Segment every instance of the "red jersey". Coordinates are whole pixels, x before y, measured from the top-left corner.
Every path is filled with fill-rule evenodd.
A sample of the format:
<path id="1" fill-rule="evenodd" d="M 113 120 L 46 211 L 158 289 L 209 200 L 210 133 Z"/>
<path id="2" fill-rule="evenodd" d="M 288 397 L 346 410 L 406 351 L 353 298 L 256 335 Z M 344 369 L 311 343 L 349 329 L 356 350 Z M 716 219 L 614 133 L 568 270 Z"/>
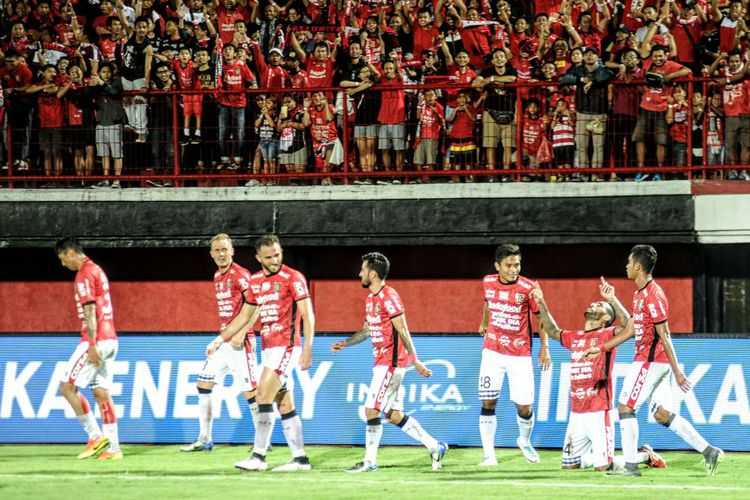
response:
<path id="1" fill-rule="evenodd" d="M 720 41 L 719 48 L 719 52 L 730 53 L 736 46 L 737 21 L 733 21 L 730 17 L 724 16 L 721 20 L 719 32 L 719 37 Z"/>
<path id="2" fill-rule="evenodd" d="M 615 360 L 615 349 L 589 360 L 583 357 L 585 352 L 589 347 L 600 347 L 615 335 L 615 326 L 596 330 L 586 331 L 562 331 L 560 337 L 561 345 L 571 351 L 570 382 L 571 411 L 575 413 L 584 413 L 609 410 L 612 406 L 614 364 Z"/>
<path id="3" fill-rule="evenodd" d="M 662 288 L 653 279 L 644 287 L 633 294 L 633 314 L 636 343 L 634 361 L 669 363 L 668 358 L 656 332 L 655 325 L 666 322 L 668 318 L 668 302 Z"/>
<path id="4" fill-rule="evenodd" d="M 674 120 L 670 128 L 670 136 L 675 143 L 687 144 L 688 128 L 688 123 L 687 125 L 689 107 L 686 101 L 681 104 L 674 104 L 673 115 Z"/>
<path id="5" fill-rule="evenodd" d="M 244 14 L 239 10 L 228 11 L 223 6 L 219 6 L 217 10 L 217 20 L 219 36 L 224 44 L 230 44 L 233 40 L 235 28 L 235 21 L 244 21 Z"/>
<path id="6" fill-rule="evenodd" d="M 471 105 L 467 105 L 467 108 L 471 116 L 467 115 L 466 111 L 455 111 L 455 117 L 449 132 L 449 137 L 456 140 L 461 139 L 473 139 L 474 125 L 475 121 L 476 109 Z"/>
<path id="7" fill-rule="evenodd" d="M 415 59 L 421 58 L 422 51 L 426 49 L 432 49 L 435 45 L 435 40 L 440 33 L 439 29 L 432 24 L 429 25 L 425 28 L 421 27 L 418 22 L 415 22 L 412 27 L 413 41 L 413 54 Z"/>
<path id="8" fill-rule="evenodd" d="M 531 334 L 530 313 L 538 313 L 538 305 L 529 295 L 533 287 L 532 281 L 524 277 L 520 277 L 513 283 L 501 283 L 497 274 L 486 275 L 483 281 L 483 294 L 489 314 L 489 320 L 484 339 L 483 347 L 505 355 L 516 356 L 531 356 Z"/>
<path id="9" fill-rule="evenodd" d="M 667 97 L 671 95 L 673 89 L 669 86 L 664 86 L 659 88 L 646 87 L 642 94 L 641 103 L 641 108 L 648 111 L 659 112 L 665 112 L 668 107 Z M 682 65 L 676 62 L 668 60 L 661 66 L 657 67 L 653 65 L 651 60 L 647 60 L 644 65 L 644 71 L 665 75 L 673 73 L 682 69 Z"/>
<path id="10" fill-rule="evenodd" d="M 313 58 L 308 58 L 306 63 L 307 65 L 307 75 L 310 87 L 331 87 L 333 82 L 334 68 L 334 63 L 331 59 L 327 59 L 321 62 Z"/>
<path id="11" fill-rule="evenodd" d="M 535 156 L 539 148 L 544 132 L 543 123 L 541 118 L 533 118 L 526 116 L 524 118 L 522 136 L 523 152 L 528 155 Z"/>
<path id="12" fill-rule="evenodd" d="M 198 89 L 198 81 L 196 77 L 196 70 L 192 61 L 188 62 L 187 66 L 182 66 L 182 63 L 178 59 L 174 59 L 172 63 L 177 80 L 178 88 L 185 90 Z"/>
<path id="13" fill-rule="evenodd" d="M 448 68 L 448 74 L 452 83 L 469 85 L 476 78 L 477 74 L 474 70 L 468 67 L 461 68 L 456 65 L 453 65 Z M 453 89 L 445 89 L 446 101 L 446 105 L 454 109 L 457 105 L 457 97 L 459 93 L 459 90 Z"/>
<path id="14" fill-rule="evenodd" d="M 112 339 L 117 339 L 113 316 L 113 308 L 109 291 L 109 283 L 106 275 L 101 268 L 86 256 L 81 267 L 76 274 L 74 285 L 74 295 L 78 317 L 82 320 L 81 331 L 82 342 L 87 342 L 89 338 L 83 307 L 89 304 L 95 304 L 97 329 L 96 341 Z"/>
<path id="15" fill-rule="evenodd" d="M 445 116 L 442 104 L 435 103 L 434 108 L 426 105 L 421 106 L 421 117 L 419 122 L 420 128 L 420 139 L 431 139 L 435 140 L 439 139 L 443 121 Z"/>
<path id="16" fill-rule="evenodd" d="M 328 106 L 331 116 L 335 118 L 329 121 L 326 117 L 326 108 L 320 109 L 314 106 L 309 108 L 308 112 L 310 117 L 311 125 L 311 135 L 314 142 L 319 143 L 327 143 L 333 141 L 337 138 L 337 131 L 335 117 L 335 108 L 329 104 Z"/>
<path id="17" fill-rule="evenodd" d="M 370 337 L 373 347 L 374 364 L 395 367 L 405 367 L 409 365 L 410 359 L 407 351 L 393 326 L 392 319 L 404 314 L 404 308 L 400 296 L 391 286 L 384 286 L 377 294 L 370 293 L 366 299 L 365 312 Z"/>
<path id="18" fill-rule="evenodd" d="M 63 101 L 55 95 L 41 93 L 37 100 L 37 104 L 39 119 L 39 124 L 40 128 L 61 128 L 64 124 L 64 120 Z"/>
<path id="19" fill-rule="evenodd" d="M 262 343 L 263 349 L 275 347 L 301 346 L 300 336 L 295 333 L 294 326 L 293 308 L 295 303 L 309 297 L 308 287 L 304 276 L 299 272 L 283 264 L 277 274 L 265 275 L 263 271 L 250 275 L 249 286 L 245 293 L 245 299 L 249 304 L 260 306 L 260 316 Z"/>
<path id="20" fill-rule="evenodd" d="M 405 111 L 405 94 L 402 88 L 397 90 L 383 90 L 381 94 L 381 106 L 378 115 L 378 122 L 382 124 L 403 124 L 406 118 Z M 381 87 L 387 87 L 402 86 L 402 79 L 398 76 L 393 79 L 383 79 L 381 83 Z"/>
<path id="21" fill-rule="evenodd" d="M 222 105 L 231 107 L 244 108 L 246 105 L 246 95 L 243 91 L 247 82 L 255 82 L 255 78 L 245 64 L 236 60 L 229 64 L 225 63 L 223 67 L 220 82 L 219 81 L 221 90 L 238 92 L 233 94 L 219 93 L 217 97 L 217 102 Z"/>
<path id="22" fill-rule="evenodd" d="M 723 105 L 725 116 L 738 116 L 746 114 L 747 109 L 747 99 L 746 88 L 742 80 L 732 84 L 726 84 L 723 88 L 722 94 L 723 100 Z M 732 74 L 727 66 L 723 76 L 727 77 L 735 76 L 737 73 Z M 744 67 L 739 69 L 738 73 L 744 71 Z"/>
<path id="23" fill-rule="evenodd" d="M 244 303 L 243 295 L 249 287 L 250 272 L 246 269 L 236 263 L 232 263 L 230 267 L 223 273 L 219 271 L 214 274 L 214 283 L 215 293 L 218 309 L 219 325 L 221 331 L 237 316 Z"/>

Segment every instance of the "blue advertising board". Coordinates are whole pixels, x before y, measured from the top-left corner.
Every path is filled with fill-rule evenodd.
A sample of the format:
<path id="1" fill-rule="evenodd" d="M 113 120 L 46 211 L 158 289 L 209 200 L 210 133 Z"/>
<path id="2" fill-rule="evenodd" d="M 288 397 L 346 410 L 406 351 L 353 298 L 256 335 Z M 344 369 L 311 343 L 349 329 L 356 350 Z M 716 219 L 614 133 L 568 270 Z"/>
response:
<path id="1" fill-rule="evenodd" d="M 198 437 L 198 405 L 195 380 L 202 367 L 204 348 L 214 335 L 128 335 L 120 336 L 120 347 L 114 371 L 113 397 L 118 415 L 121 440 L 128 443 L 187 443 Z M 0 340 L 0 442 L 26 443 L 39 442 L 57 443 L 82 442 L 86 438 L 74 415 L 57 390 L 65 365 L 78 340 L 69 335 L 1 335 Z M 674 343 L 685 372 L 694 384 L 693 392 L 674 394 L 674 408 L 713 444 L 728 450 L 750 451 L 750 405 L 746 386 L 750 372 L 750 339 L 677 338 Z M 405 411 L 416 416 L 427 431 L 452 445 L 479 446 L 478 419 L 480 404 L 476 396 L 481 344 L 478 336 L 417 336 L 415 341 L 420 357 L 434 372 L 427 380 L 410 368 L 404 380 Z M 364 401 L 371 376 L 372 356 L 367 343 L 333 354 L 329 346 L 342 336 L 326 336 L 316 338 L 313 367 L 307 371 L 295 371 L 293 379 L 297 411 L 303 418 L 305 441 L 310 444 L 364 444 Z M 569 354 L 552 341 L 553 368 L 547 371 L 536 370 L 536 423 L 532 441 L 537 447 L 561 448 L 569 411 Z M 248 443 L 254 434 L 247 404 L 232 385 L 231 375 L 214 393 L 214 438 L 215 442 Z M 652 421 L 645 404 L 639 414 L 641 424 L 640 441 L 651 443 L 656 449 L 683 449 L 687 447 L 676 435 Z M 515 446 L 517 431 L 514 407 L 508 399 L 507 381 L 498 404 L 497 446 Z M 619 349 L 615 372 L 618 392 L 632 356 L 632 341 Z M 386 426 L 383 444 L 414 444 L 394 426 Z M 275 443 L 285 442 L 278 424 L 272 437 Z"/>

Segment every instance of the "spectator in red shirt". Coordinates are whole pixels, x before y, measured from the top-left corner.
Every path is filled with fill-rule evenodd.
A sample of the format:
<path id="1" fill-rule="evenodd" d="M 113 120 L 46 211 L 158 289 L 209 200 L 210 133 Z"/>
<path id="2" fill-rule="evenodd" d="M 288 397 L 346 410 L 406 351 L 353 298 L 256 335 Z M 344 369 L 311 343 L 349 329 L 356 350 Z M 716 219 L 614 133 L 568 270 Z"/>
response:
<path id="1" fill-rule="evenodd" d="M 242 159 L 240 153 L 244 144 L 245 128 L 245 108 L 247 103 L 244 87 L 249 84 L 253 88 L 258 87 L 255 78 L 245 64 L 235 58 L 236 48 L 232 45 L 225 45 L 223 51 L 223 62 L 217 88 L 222 92 L 218 93 L 217 100 L 219 109 L 218 138 L 221 160 L 222 164 L 233 169 L 238 169 Z M 233 155 L 233 163 L 229 165 L 230 155 Z M 231 135 L 233 143 L 227 142 Z"/>
<path id="2" fill-rule="evenodd" d="M 9 96 L 8 119 L 13 133 L 12 144 L 15 157 L 14 166 L 20 171 L 27 171 L 30 166 L 30 146 L 34 108 L 30 98 L 26 95 L 26 90 L 33 82 L 33 73 L 25 61 L 23 56 L 14 50 L 9 50 L 5 56 L 5 66 L 2 70 L 2 75 L 6 96 Z"/>
<path id="3" fill-rule="evenodd" d="M 183 130 L 182 145 L 190 143 L 199 144 L 201 138 L 202 104 L 202 95 L 196 94 L 184 95 L 181 97 L 183 106 Z M 172 68 L 175 72 L 177 87 L 182 90 L 195 90 L 199 88 L 199 83 L 197 77 L 197 72 L 191 57 L 191 53 L 189 47 L 182 47 L 179 52 L 179 56 L 172 63 Z M 195 129 L 194 134 L 191 138 L 190 126 L 191 118 L 195 118 Z"/>
<path id="4" fill-rule="evenodd" d="M 224 0 L 222 4 L 218 6 L 216 10 L 217 22 L 217 28 L 219 37 L 224 44 L 228 44 L 232 42 L 235 29 L 235 23 L 238 21 L 245 21 L 247 20 L 244 15 L 237 7 L 235 0 Z"/>
<path id="5" fill-rule="evenodd" d="M 457 170 L 474 168 L 476 164 L 477 148 L 474 138 L 474 129 L 477 111 L 482 99 L 473 104 L 471 103 L 471 90 L 460 90 L 456 100 L 456 108 L 446 117 L 450 125 L 448 136 L 449 142 L 448 164 L 450 169 Z M 457 182 L 459 178 L 452 178 L 450 182 Z"/>
<path id="6" fill-rule="evenodd" d="M 610 154 L 616 166 L 632 165 L 635 154 L 632 137 L 639 111 L 640 90 L 636 85 L 627 85 L 643 78 L 643 72 L 639 66 L 640 60 L 638 52 L 632 48 L 621 52 L 619 63 L 606 63 L 609 68 L 617 71 L 615 79 L 621 85 L 615 85 L 610 88 L 610 99 L 611 103 L 610 124 L 607 129 Z"/>
<path id="7" fill-rule="evenodd" d="M 670 127 L 670 135 L 672 142 L 672 166 L 685 166 L 687 157 L 688 115 L 690 111 L 687 100 L 687 94 L 684 88 L 678 85 L 673 91 L 671 98 L 668 98 L 669 103 L 666 115 L 666 122 Z"/>
<path id="8" fill-rule="evenodd" d="M 338 137 L 338 133 L 335 121 L 335 110 L 333 105 L 329 104 L 325 92 L 320 91 L 312 93 L 312 107 L 308 103 L 305 107 L 309 115 L 311 126 L 312 147 L 315 158 L 315 169 L 327 174 L 335 167 L 343 163 L 343 147 Z M 321 185 L 329 185 L 333 183 L 330 178 L 325 178 L 321 180 Z"/>
<path id="9" fill-rule="evenodd" d="M 69 85 L 61 88 L 55 81 L 57 77 L 57 70 L 53 65 L 48 65 L 43 68 L 41 82 L 28 88 L 26 92 L 30 94 L 38 94 L 37 105 L 40 131 L 39 132 L 39 145 L 44 154 L 44 174 L 51 177 L 54 164 L 54 176 L 62 175 L 63 164 L 62 151 L 62 131 L 64 124 L 64 117 L 62 96 L 69 90 Z"/>
<path id="10" fill-rule="evenodd" d="M 90 176 L 93 171 L 95 155 L 95 138 L 94 131 L 95 125 L 93 113 L 93 105 L 91 92 L 84 78 L 83 70 L 77 65 L 72 65 L 68 68 L 69 82 L 69 89 L 65 95 L 64 103 L 66 123 L 66 142 L 70 144 L 74 154 L 74 163 L 76 175 L 83 176 Z"/>
<path id="11" fill-rule="evenodd" d="M 417 118 L 419 125 L 419 137 L 413 160 L 415 166 L 419 169 L 428 171 L 432 171 L 437 162 L 438 148 L 441 132 L 445 124 L 445 118 L 443 106 L 437 102 L 437 95 L 435 90 L 429 89 L 424 91 L 423 96 L 423 102 L 417 108 Z"/>
<path id="12" fill-rule="evenodd" d="M 655 83 L 644 88 L 642 96 L 640 109 L 633 136 L 636 147 L 637 162 L 639 167 L 644 167 L 646 156 L 646 139 L 653 136 L 656 145 L 656 159 L 659 167 L 663 167 L 668 139 L 666 119 L 666 113 L 668 106 L 668 98 L 671 94 L 671 87 L 664 85 L 678 78 L 686 77 L 691 74 L 690 70 L 676 62 L 667 59 L 667 47 L 657 45 L 652 48 L 650 59 L 644 62 L 644 71 L 655 74 L 656 80 L 661 77 L 663 84 Z M 636 181 L 645 180 L 648 176 L 639 173 L 636 177 Z M 655 174 L 654 179 L 659 180 L 662 176 Z"/>
<path id="13" fill-rule="evenodd" d="M 405 105 L 405 94 L 403 89 L 381 90 L 381 107 L 378 116 L 378 121 L 380 125 L 378 133 L 378 148 L 381 152 L 384 170 L 390 171 L 392 166 L 391 155 L 391 149 L 395 150 L 395 165 L 397 171 L 403 171 L 405 143 L 405 122 L 406 118 Z M 384 77 L 381 83 L 381 87 L 399 87 L 403 85 L 403 79 L 397 71 L 396 63 L 392 61 L 386 61 L 383 66 Z M 393 184 L 398 184 L 400 180 L 393 180 Z"/>
<path id="14" fill-rule="evenodd" d="M 444 0 L 438 0 L 435 10 L 434 19 L 431 10 L 424 8 L 420 9 L 415 17 L 408 2 L 404 2 L 403 6 L 405 14 L 412 24 L 413 45 L 412 52 L 415 56 L 422 53 L 424 49 L 433 49 L 436 45 L 435 40 L 440 33 L 440 28 L 443 22 L 442 11 L 444 4 Z"/>
<path id="15" fill-rule="evenodd" d="M 297 54 L 301 61 L 306 63 L 307 75 L 310 86 L 314 88 L 319 87 L 330 87 L 333 83 L 334 72 L 337 51 L 341 41 L 340 36 L 337 36 L 333 51 L 329 50 L 328 42 L 322 41 L 315 43 L 312 58 L 307 55 L 300 45 L 294 32 L 291 37 L 292 48 Z"/>

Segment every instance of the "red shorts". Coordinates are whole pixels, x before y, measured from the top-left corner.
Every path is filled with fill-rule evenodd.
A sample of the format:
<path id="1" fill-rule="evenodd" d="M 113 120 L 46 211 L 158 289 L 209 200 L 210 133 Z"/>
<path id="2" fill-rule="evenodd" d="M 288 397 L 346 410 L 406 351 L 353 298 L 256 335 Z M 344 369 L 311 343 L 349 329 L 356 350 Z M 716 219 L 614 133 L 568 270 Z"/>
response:
<path id="1" fill-rule="evenodd" d="M 192 116 L 190 115 L 198 116 L 202 116 L 202 95 L 187 95 L 182 97 L 183 101 L 183 116 Z"/>

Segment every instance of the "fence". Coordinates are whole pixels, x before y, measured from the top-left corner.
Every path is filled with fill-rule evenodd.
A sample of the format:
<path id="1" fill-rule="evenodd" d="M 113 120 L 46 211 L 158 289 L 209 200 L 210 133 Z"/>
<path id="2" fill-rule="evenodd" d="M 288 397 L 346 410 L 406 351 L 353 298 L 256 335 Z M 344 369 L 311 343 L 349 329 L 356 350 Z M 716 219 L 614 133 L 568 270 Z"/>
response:
<path id="1" fill-rule="evenodd" d="M 723 178 L 724 171 L 742 169 L 743 165 L 729 163 L 730 158 L 746 161 L 746 151 L 730 151 L 724 144 L 721 86 L 708 79 L 693 79 L 678 83 L 685 91 L 685 103 L 676 106 L 667 129 L 647 129 L 645 156 L 638 161 L 632 135 L 637 119 L 638 88 L 643 82 L 615 82 L 609 86 L 610 112 L 616 99 L 632 96 L 625 113 L 609 112 L 606 122 L 594 123 L 574 110 L 575 86 L 562 87 L 556 82 L 519 82 L 502 87 L 516 92 L 515 107 L 507 127 L 485 111 L 480 93 L 471 90 L 466 120 L 455 109 L 458 92 L 471 88 L 443 79 L 424 84 L 389 87 L 376 86 L 364 92 L 373 95 L 393 94 L 404 103 L 403 140 L 403 149 L 396 145 L 383 125 L 365 126 L 360 111 L 364 98 L 347 98 L 342 88 L 298 89 L 246 89 L 247 107 L 228 109 L 216 103 L 216 90 L 129 92 L 122 97 L 127 113 L 138 107 L 150 120 L 147 136 L 139 136 L 126 125 L 98 132 L 94 124 L 52 130 L 39 128 L 34 97 L 12 97 L 5 121 L 5 175 L 0 175 L 0 185 L 27 187 L 81 185 L 113 180 L 134 185 L 228 185 L 299 182 L 344 183 L 453 181 L 506 181 L 621 180 L 650 174 L 675 178 Z M 303 126 L 300 137 L 289 127 L 279 128 L 279 116 L 293 117 L 292 103 L 285 103 L 283 96 L 294 97 L 296 108 L 317 109 L 316 91 L 327 98 L 334 119 L 324 115 L 325 106 L 310 112 L 311 123 Z M 424 103 L 424 92 L 434 90 L 446 116 L 435 137 Z M 202 105 L 201 137 L 197 138 L 194 118 L 185 126 L 186 99 L 199 95 Z M 274 96 L 273 127 L 263 124 L 261 96 Z M 667 138 L 663 158 L 656 158 L 652 142 L 660 134 Z M 576 148 L 557 148 L 566 134 L 573 134 Z M 122 171 L 114 160 L 117 148 L 122 148 Z M 538 114 L 533 116 L 528 108 L 531 102 L 538 102 Z M 489 133 L 497 148 L 483 147 Z M 301 141 L 305 145 L 294 154 L 283 148 L 297 147 Z M 453 134 L 462 119 L 463 137 Z M 111 160 L 103 160 L 101 146 L 108 150 Z M 587 120 L 576 132 L 576 118 Z M 565 113 L 569 115 L 567 127 L 562 124 Z M 564 102 L 556 114 L 557 101 Z"/>
<path id="2" fill-rule="evenodd" d="M 118 416 L 121 441 L 135 443 L 186 443 L 195 439 L 198 429 L 198 410 L 195 380 L 202 367 L 204 347 L 214 335 L 156 335 L 130 334 L 120 336 L 120 348 L 113 372 L 113 398 Z M 78 343 L 78 335 L 0 335 L 0 394 L 0 442 L 84 442 L 86 437 L 64 399 L 56 392 L 68 358 Z M 679 358 L 694 387 L 692 392 L 673 394 L 672 409 L 686 417 L 713 444 L 727 450 L 750 451 L 750 405 L 746 386 L 750 371 L 747 358 L 750 338 L 724 339 L 691 337 L 673 339 Z M 477 380 L 482 340 L 477 335 L 419 336 L 414 339 L 421 358 L 433 371 L 433 376 L 425 380 L 409 368 L 403 385 L 405 410 L 416 415 L 427 431 L 452 445 L 479 446 Z M 306 372 L 296 371 L 292 377 L 298 414 L 304 421 L 305 442 L 313 444 L 364 444 L 363 406 L 371 376 L 372 353 L 369 345 L 355 346 L 333 355 L 329 346 L 342 336 L 322 336 L 315 341 L 313 368 Z M 542 372 L 535 368 L 536 388 L 534 446 L 561 449 L 569 412 L 570 353 L 551 340 L 552 369 Z M 235 387 L 218 384 L 214 392 L 214 437 L 217 442 L 249 443 L 253 432 L 249 411 Z M 672 432 L 652 422 L 645 404 L 639 415 L 641 424 L 640 439 L 659 449 L 681 449 L 687 447 Z M 502 389 L 498 409 L 497 446 L 514 447 L 517 433 L 514 405 L 509 401 L 507 383 Z M 618 349 L 615 374 L 617 394 L 632 356 L 632 341 Z M 386 425 L 383 444 L 413 444 L 397 429 Z M 285 442 L 278 424 L 272 438 L 275 443 Z M 539 346 L 534 343 L 534 360 Z"/>

